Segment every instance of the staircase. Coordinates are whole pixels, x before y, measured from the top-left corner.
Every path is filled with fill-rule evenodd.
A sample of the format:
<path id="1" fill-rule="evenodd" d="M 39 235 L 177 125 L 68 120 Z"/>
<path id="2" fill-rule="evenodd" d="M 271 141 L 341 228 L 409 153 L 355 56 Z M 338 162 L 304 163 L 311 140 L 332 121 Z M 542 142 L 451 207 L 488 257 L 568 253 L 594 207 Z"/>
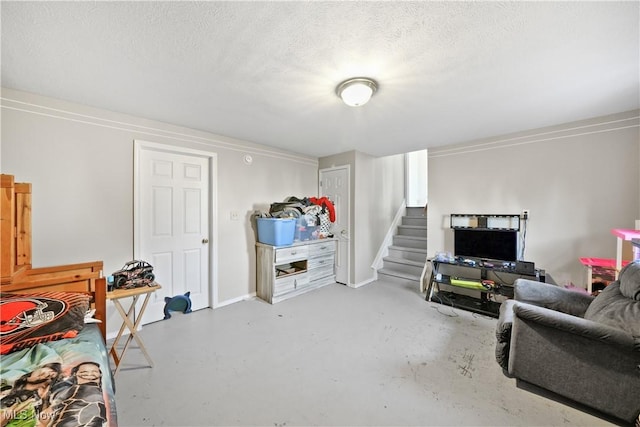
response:
<path id="1" fill-rule="evenodd" d="M 378 270 L 378 278 L 396 283 L 407 284 L 415 284 L 419 289 L 420 283 L 420 279 L 425 263 L 427 255 L 427 218 L 423 208 L 417 207 L 408 207 L 406 210 L 406 215 L 402 217 L 402 221 L 393 237 L 393 241 L 392 245 L 388 247 L 389 255 L 383 258 L 383 267 Z"/>

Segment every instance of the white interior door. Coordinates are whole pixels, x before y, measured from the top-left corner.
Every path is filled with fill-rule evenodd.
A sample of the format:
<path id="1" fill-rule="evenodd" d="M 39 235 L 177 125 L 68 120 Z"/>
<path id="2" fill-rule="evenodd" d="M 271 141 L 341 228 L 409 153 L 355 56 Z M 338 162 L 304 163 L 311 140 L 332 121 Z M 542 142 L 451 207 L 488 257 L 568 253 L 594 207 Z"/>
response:
<path id="1" fill-rule="evenodd" d="M 349 191 L 350 183 L 350 169 L 348 165 L 329 169 L 324 169 L 320 170 L 320 188 L 319 193 L 321 197 L 326 196 L 333 202 L 336 212 L 336 220 L 333 226 L 333 231 L 334 235 L 338 240 L 336 256 L 336 282 L 349 285 L 349 267 L 350 257 L 349 253 L 350 241 L 350 229 L 349 225 L 350 199 Z"/>
<path id="2" fill-rule="evenodd" d="M 210 166 L 211 154 L 201 155 L 166 148 L 161 145 L 144 143 L 137 147 L 137 166 L 135 230 L 136 239 L 134 252 L 136 259 L 143 259 L 153 265 L 156 278 L 162 289 L 153 293 L 143 319 L 142 324 L 164 319 L 165 298 L 184 294 L 189 291 L 193 310 L 210 307 L 210 205 Z"/>

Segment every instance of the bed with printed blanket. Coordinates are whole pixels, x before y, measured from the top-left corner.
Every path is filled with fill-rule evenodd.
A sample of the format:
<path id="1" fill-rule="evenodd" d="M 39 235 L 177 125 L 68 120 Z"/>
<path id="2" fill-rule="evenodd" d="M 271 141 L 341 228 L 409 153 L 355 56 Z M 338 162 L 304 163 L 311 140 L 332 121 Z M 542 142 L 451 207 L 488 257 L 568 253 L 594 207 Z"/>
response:
<path id="1" fill-rule="evenodd" d="M 40 287 L 37 292 L 26 292 L 8 293 L 3 289 L 0 295 L 0 381 L 1 390 L 0 407 L 0 427 L 63 427 L 82 426 L 111 427 L 117 426 L 115 399 L 115 387 L 109 364 L 109 358 L 105 343 L 104 331 L 100 322 L 105 320 L 93 317 L 95 296 L 88 292 L 72 292 L 44 291 Z"/>

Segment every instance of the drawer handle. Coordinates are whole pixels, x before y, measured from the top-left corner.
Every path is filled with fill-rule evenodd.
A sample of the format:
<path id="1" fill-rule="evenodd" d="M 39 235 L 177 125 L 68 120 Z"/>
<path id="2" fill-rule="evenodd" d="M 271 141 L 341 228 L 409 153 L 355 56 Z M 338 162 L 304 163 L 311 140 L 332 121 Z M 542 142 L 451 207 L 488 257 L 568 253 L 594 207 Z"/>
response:
<path id="1" fill-rule="evenodd" d="M 296 255 L 297 253 L 297 251 L 293 251 L 292 250 L 291 255 Z"/>
<path id="2" fill-rule="evenodd" d="M 319 260 L 319 264 L 324 264 L 325 262 L 325 260 L 321 260 L 320 262 Z"/>
<path id="3" fill-rule="evenodd" d="M 323 250 L 327 248 L 326 246 L 319 247 L 321 248 L 319 249 Z"/>
<path id="4" fill-rule="evenodd" d="M 294 289 L 297 289 L 297 279 L 295 279 L 294 282 Z"/>

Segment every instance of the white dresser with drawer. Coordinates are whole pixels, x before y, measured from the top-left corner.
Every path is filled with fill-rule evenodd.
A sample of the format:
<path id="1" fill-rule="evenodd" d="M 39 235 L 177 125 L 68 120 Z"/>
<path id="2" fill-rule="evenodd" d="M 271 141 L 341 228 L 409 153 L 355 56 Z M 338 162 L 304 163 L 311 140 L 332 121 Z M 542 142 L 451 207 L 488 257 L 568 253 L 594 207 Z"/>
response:
<path id="1" fill-rule="evenodd" d="M 278 247 L 260 243 L 256 243 L 257 257 L 257 268 L 256 273 L 258 297 L 273 304 L 335 282 L 335 261 L 336 239 L 321 239 L 297 242 L 289 246 L 282 246 Z"/>

